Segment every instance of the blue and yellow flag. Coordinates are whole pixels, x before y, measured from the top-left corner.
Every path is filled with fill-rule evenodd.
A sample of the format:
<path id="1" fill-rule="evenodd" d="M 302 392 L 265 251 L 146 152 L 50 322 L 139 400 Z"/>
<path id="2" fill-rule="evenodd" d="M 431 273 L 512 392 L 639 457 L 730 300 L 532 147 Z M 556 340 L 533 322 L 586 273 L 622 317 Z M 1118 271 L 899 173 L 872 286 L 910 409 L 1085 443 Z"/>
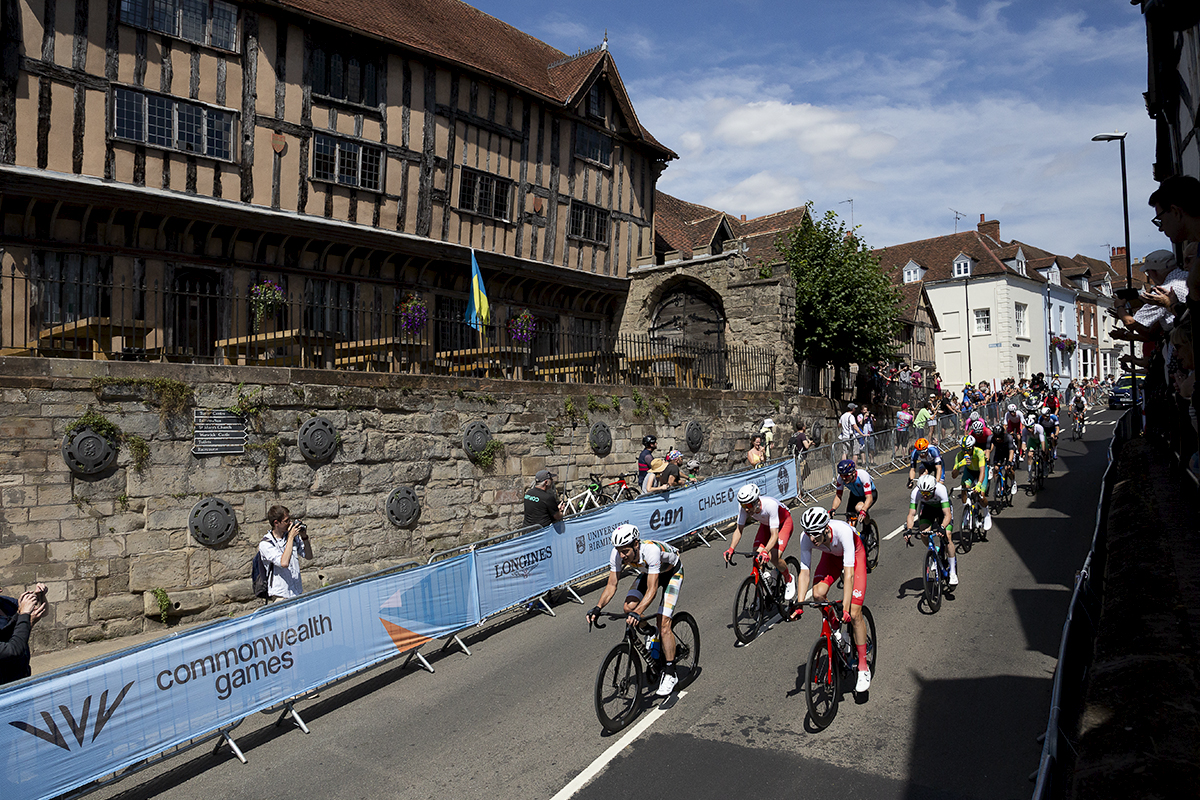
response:
<path id="1" fill-rule="evenodd" d="M 471 250 L 471 264 L 472 268 L 470 296 L 466 313 L 466 323 L 481 332 L 490 320 L 490 312 L 488 299 L 474 251 Z"/>

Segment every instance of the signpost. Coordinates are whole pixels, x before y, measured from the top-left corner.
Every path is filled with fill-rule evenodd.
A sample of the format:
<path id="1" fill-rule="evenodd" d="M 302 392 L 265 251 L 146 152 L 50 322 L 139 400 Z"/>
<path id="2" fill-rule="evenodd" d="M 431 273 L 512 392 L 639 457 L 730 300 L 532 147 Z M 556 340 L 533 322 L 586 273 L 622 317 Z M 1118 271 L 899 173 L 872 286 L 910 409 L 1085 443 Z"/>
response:
<path id="1" fill-rule="evenodd" d="M 245 418 L 226 410 L 214 409 L 194 409 L 194 438 L 192 451 L 194 455 L 243 455 L 248 438 Z"/>

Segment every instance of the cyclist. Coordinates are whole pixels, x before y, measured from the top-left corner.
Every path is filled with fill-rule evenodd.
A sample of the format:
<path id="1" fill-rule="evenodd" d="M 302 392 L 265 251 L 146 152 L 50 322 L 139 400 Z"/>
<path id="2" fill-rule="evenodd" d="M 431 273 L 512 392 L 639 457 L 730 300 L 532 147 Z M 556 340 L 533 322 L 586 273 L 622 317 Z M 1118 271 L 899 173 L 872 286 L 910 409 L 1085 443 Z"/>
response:
<path id="1" fill-rule="evenodd" d="M 944 476 L 944 465 L 940 449 L 930 444 L 927 438 L 921 437 L 915 442 L 911 460 L 908 484 L 910 487 L 917 478 L 918 465 L 924 473 L 933 474 L 936 480 L 942 481 Z"/>
<path id="2" fill-rule="evenodd" d="M 1051 460 L 1048 464 L 1052 470 L 1053 461 L 1057 459 L 1058 430 L 1059 422 L 1057 415 L 1047 406 L 1041 406 L 1039 421 L 1044 429 L 1049 447 L 1051 451 Z"/>
<path id="3" fill-rule="evenodd" d="M 1011 494 L 1016 495 L 1015 474 L 1015 468 L 1018 451 L 1017 441 L 1005 428 L 999 428 L 992 434 L 992 443 L 990 463 L 995 470 L 1005 470 L 1011 489 Z M 1002 499 L 997 495 L 997 501 Z"/>
<path id="4" fill-rule="evenodd" d="M 1073 420 L 1078 422 L 1081 435 L 1084 429 L 1085 415 L 1087 408 L 1087 403 L 1083 388 L 1081 386 L 1076 392 L 1071 402 L 1071 412 Z"/>
<path id="5" fill-rule="evenodd" d="M 1024 420 L 1016 404 L 1010 402 L 1007 407 L 1003 422 L 1006 431 L 1011 435 L 1013 440 L 1016 444 L 1018 455 L 1020 454 L 1022 439 L 1022 429 Z"/>
<path id="6" fill-rule="evenodd" d="M 975 418 L 970 425 L 968 431 L 975 439 L 978 447 L 986 452 L 990 460 L 992 444 L 994 433 L 982 418 Z"/>
<path id="7" fill-rule="evenodd" d="M 944 531 L 943 536 L 949 560 L 950 570 L 950 585 L 957 586 L 959 582 L 956 570 L 956 552 L 951 535 L 952 525 L 952 507 L 947 487 L 933 479 L 931 475 L 923 475 L 918 481 L 910 496 L 910 507 L 905 526 L 905 540 L 907 544 L 912 535 L 923 536 L 914 526 L 923 522 L 929 527 L 940 525 Z"/>
<path id="8" fill-rule="evenodd" d="M 640 530 L 634 525 L 626 523 L 616 526 L 611 536 L 613 547 L 610 557 L 610 571 L 608 581 L 597 604 L 587 614 L 588 622 L 594 622 L 601 610 L 615 595 L 621 570 L 629 567 L 640 573 L 627 593 L 624 603 L 627 625 L 639 625 L 638 630 L 646 634 L 651 633 L 643 624 L 643 616 L 653 601 L 659 588 L 663 588 L 663 597 L 657 613 L 658 631 L 666 663 L 656 695 L 668 697 L 678 682 L 675 667 L 676 642 L 672 629 L 672 618 L 684 575 L 683 567 L 679 550 L 667 543 L 650 540 L 640 541 Z"/>
<path id="9" fill-rule="evenodd" d="M 747 483 L 738 490 L 737 499 L 740 507 L 730 547 L 724 553 L 725 562 L 729 562 L 740 539 L 744 528 L 751 519 L 760 523 L 753 543 L 761 563 L 771 561 L 785 579 L 785 600 L 792 601 L 796 596 L 796 584 L 784 560 L 783 553 L 793 532 L 794 524 L 790 513 L 784 505 L 773 498 L 761 496 L 758 486 L 753 483 Z"/>
<path id="10" fill-rule="evenodd" d="M 839 575 L 843 578 L 843 623 L 852 623 L 858 658 L 858 677 L 855 691 L 864 692 L 870 687 L 871 675 L 867 659 L 867 627 L 862 612 L 867 578 L 865 549 L 860 537 L 849 524 L 831 518 L 825 508 L 811 507 L 803 513 L 801 523 L 805 535 L 801 536 L 799 590 L 802 596 L 807 594 L 811 575 L 814 601 L 824 601 L 832 584 Z M 821 551 L 822 555 L 814 571 L 811 566 L 813 548 Z M 803 614 L 803 606 L 798 606 L 792 614 L 791 619 L 797 619 Z"/>
<path id="11" fill-rule="evenodd" d="M 858 467 L 853 460 L 845 459 L 838 463 L 836 469 L 838 476 L 835 485 L 835 497 L 829 512 L 834 517 L 841 504 L 843 492 L 849 490 L 849 495 L 845 512 L 848 521 L 856 513 L 860 524 L 869 517 L 869 510 L 877 498 L 878 493 L 871 480 L 869 473 Z"/>
<path id="12" fill-rule="evenodd" d="M 960 499 L 963 503 L 963 527 L 966 527 L 967 501 L 969 492 L 974 491 L 980 496 L 984 515 L 983 524 L 984 533 L 990 530 L 992 525 L 989 507 L 986 500 L 988 484 L 988 468 L 987 455 L 977 444 L 975 437 L 970 434 L 965 434 L 960 441 L 961 449 L 953 467 L 952 476 L 958 477 L 960 470 L 963 474 Z"/>
<path id="13" fill-rule="evenodd" d="M 1025 419 L 1024 432 L 1025 451 L 1027 463 L 1031 467 L 1039 452 L 1045 452 L 1047 448 L 1047 440 L 1044 428 L 1033 414 L 1029 414 Z"/>

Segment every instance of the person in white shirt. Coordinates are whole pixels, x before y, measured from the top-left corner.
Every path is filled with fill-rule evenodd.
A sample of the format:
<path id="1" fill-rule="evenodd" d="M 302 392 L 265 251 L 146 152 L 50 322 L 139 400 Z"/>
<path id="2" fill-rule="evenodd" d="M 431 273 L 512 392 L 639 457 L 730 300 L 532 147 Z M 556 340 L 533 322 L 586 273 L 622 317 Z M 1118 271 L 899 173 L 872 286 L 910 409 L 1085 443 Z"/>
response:
<path id="1" fill-rule="evenodd" d="M 300 559 L 312 559 L 314 554 L 305 523 L 293 520 L 287 507 L 275 505 L 268 510 L 267 519 L 271 529 L 259 544 L 259 552 L 271 567 L 271 575 L 268 585 L 269 602 L 290 599 L 304 593 L 300 573 Z"/>
<path id="2" fill-rule="evenodd" d="M 850 458 L 858 455 L 860 448 L 857 437 L 863 436 L 863 432 L 856 419 L 855 412 L 858 408 L 857 404 L 852 402 L 847 405 L 847 411 L 839 417 L 839 440 L 843 442 L 842 447 L 843 453 L 842 458 Z"/>

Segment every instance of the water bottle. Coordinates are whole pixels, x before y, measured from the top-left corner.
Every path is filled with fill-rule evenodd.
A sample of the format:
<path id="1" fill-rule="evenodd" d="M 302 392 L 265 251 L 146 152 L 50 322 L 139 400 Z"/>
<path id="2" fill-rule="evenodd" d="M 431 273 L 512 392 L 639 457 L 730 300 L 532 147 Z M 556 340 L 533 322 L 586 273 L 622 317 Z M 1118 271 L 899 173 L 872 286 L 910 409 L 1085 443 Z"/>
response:
<path id="1" fill-rule="evenodd" d="M 764 566 L 761 570 L 761 574 L 764 584 L 768 591 L 773 590 L 775 581 L 774 571 L 770 567 Z"/>
<path id="2" fill-rule="evenodd" d="M 836 647 L 843 653 L 849 653 L 849 645 L 841 626 L 833 631 L 833 636 Z"/>
<path id="3" fill-rule="evenodd" d="M 662 651 L 660 638 L 656 633 L 647 638 L 647 648 L 652 660 L 657 661 L 661 656 Z"/>

